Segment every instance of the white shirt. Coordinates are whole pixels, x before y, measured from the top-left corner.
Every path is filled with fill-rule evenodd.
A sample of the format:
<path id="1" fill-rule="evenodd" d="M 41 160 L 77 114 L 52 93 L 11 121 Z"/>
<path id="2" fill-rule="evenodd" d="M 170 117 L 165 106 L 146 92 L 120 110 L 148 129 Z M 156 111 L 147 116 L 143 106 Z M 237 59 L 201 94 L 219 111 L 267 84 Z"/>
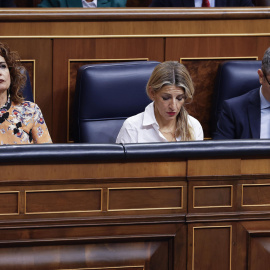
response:
<path id="1" fill-rule="evenodd" d="M 202 0 L 195 0 L 195 7 L 202 7 Z M 210 5 L 211 7 L 215 7 L 215 0 L 209 0 Z"/>
<path id="2" fill-rule="evenodd" d="M 270 102 L 267 100 L 265 98 L 262 93 L 262 91 L 260 87 L 260 91 L 261 109 L 261 117 L 260 134 L 260 139 L 269 139 L 270 137 Z"/>
<path id="3" fill-rule="evenodd" d="M 84 8 L 96 8 L 97 6 L 97 0 L 93 0 L 92 2 L 87 2 L 86 0 L 82 0 L 83 9 Z"/>
<path id="4" fill-rule="evenodd" d="M 161 142 L 168 142 L 167 140 L 159 130 L 159 126 L 156 120 L 154 113 L 154 104 L 152 101 L 145 109 L 145 111 L 134 116 L 127 118 L 123 124 L 122 128 L 121 128 L 116 140 L 116 143 L 138 143 Z M 203 140 L 203 130 L 201 125 L 198 120 L 188 114 L 188 121 L 192 128 L 193 128 L 195 140 Z M 175 139 L 178 141 L 182 141 L 180 136 Z"/>

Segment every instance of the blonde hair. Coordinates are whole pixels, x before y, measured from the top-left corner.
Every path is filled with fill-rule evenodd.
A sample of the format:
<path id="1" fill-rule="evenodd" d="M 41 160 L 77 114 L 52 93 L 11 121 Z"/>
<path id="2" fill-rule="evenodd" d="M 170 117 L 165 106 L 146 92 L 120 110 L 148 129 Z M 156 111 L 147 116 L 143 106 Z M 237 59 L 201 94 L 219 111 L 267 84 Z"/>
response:
<path id="1" fill-rule="evenodd" d="M 175 85 L 176 87 L 180 87 L 184 90 L 185 96 L 185 101 L 190 103 L 193 99 L 194 92 L 195 92 L 192 80 L 188 71 L 184 65 L 176 61 L 168 61 L 159 64 L 155 68 L 147 84 L 146 89 L 147 94 L 151 99 L 151 92 L 150 94 L 151 88 L 155 92 L 160 91 L 162 87 L 169 85 Z M 193 129 L 188 122 L 188 113 L 183 105 L 177 117 L 176 130 L 176 137 L 181 136 L 181 141 L 187 141 L 194 140 L 194 133 Z"/>

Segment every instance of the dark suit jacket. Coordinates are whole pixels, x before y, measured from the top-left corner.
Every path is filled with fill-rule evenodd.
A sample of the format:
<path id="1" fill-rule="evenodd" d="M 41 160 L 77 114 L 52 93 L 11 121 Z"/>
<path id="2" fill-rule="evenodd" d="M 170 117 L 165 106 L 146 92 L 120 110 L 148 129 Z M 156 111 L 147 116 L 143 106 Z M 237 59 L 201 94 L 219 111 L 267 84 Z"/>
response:
<path id="1" fill-rule="evenodd" d="M 42 0 L 42 1 L 39 5 L 38 3 L 38 7 L 71 7 L 69 8 L 83 7 L 82 5 L 82 1 L 80 0 Z M 126 1 L 128 0 L 98 0 L 97 3 L 97 7 L 125 7 L 126 5 Z"/>
<path id="2" fill-rule="evenodd" d="M 0 7 L 16 7 L 16 6 L 13 0 L 0 0 Z"/>
<path id="3" fill-rule="evenodd" d="M 153 0 L 151 4 L 150 3 L 150 7 L 195 7 L 194 0 Z M 253 6 L 252 1 L 253 0 L 216 0 L 215 2 L 215 6 L 218 7 L 229 7 L 248 6 Z"/>
<path id="4" fill-rule="evenodd" d="M 261 108 L 260 107 L 260 92 L 259 87 L 241 96 L 237 97 L 224 101 L 220 116 L 217 124 L 217 128 L 216 132 L 213 137 L 213 139 L 249 139 L 251 138 L 256 139 L 260 138 Z"/>

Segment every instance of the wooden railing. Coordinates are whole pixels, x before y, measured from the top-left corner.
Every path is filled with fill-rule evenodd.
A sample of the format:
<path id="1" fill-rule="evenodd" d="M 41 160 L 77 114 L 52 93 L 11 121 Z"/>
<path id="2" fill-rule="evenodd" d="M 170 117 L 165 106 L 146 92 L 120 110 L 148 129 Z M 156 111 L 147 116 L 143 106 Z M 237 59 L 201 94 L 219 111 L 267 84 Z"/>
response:
<path id="1" fill-rule="evenodd" d="M 267 246 L 270 234 L 270 176 L 269 141 L 251 141 L 202 142 L 137 145 L 121 145 L 87 145 L 71 144 L 24 146 L 1 146 L 0 151 L 1 168 L 0 191 L 0 269 L 85 269 L 166 270 L 267 269 L 269 256 Z"/>

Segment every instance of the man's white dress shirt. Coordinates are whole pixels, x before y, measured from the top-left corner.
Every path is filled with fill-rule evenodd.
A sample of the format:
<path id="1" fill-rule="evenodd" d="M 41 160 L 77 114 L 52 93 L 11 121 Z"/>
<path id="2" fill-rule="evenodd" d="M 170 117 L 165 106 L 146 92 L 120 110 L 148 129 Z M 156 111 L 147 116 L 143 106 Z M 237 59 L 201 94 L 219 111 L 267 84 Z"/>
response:
<path id="1" fill-rule="evenodd" d="M 159 130 L 159 126 L 156 120 L 154 113 L 154 101 L 145 108 L 145 111 L 134 116 L 127 118 L 123 124 L 122 128 L 121 128 L 116 140 L 116 143 L 138 143 L 161 142 L 168 142 L 167 140 Z M 193 128 L 195 140 L 203 140 L 204 136 L 202 127 L 198 120 L 188 114 L 188 121 L 192 128 Z M 180 136 L 175 139 L 178 141 L 182 141 Z"/>
<path id="2" fill-rule="evenodd" d="M 202 0 L 195 0 L 195 7 L 202 7 Z M 209 0 L 210 4 L 211 7 L 215 7 L 215 0 Z"/>
<path id="3" fill-rule="evenodd" d="M 97 0 L 93 0 L 92 2 L 87 2 L 86 0 L 82 0 L 83 9 L 84 8 L 96 8 L 97 6 Z"/>
<path id="4" fill-rule="evenodd" d="M 260 87 L 260 91 L 261 109 L 261 118 L 260 135 L 260 139 L 269 139 L 270 137 L 270 102 L 267 100 L 265 98 L 262 93 L 262 91 Z"/>

